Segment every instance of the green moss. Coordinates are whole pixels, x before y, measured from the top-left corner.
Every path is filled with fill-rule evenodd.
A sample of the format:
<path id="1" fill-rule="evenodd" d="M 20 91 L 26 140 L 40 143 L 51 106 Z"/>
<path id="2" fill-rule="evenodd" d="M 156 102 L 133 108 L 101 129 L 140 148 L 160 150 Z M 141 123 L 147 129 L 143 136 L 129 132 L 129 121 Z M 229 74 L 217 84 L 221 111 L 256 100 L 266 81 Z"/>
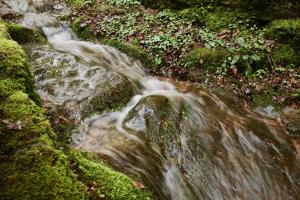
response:
<path id="1" fill-rule="evenodd" d="M 0 196 L 1 199 L 83 199 L 88 194 L 84 192 L 86 187 L 77 180 L 75 175 L 68 167 L 69 163 L 66 156 L 60 151 L 54 149 L 52 140 L 49 138 L 54 136 L 47 119 L 42 108 L 38 106 L 24 93 L 20 91 L 11 95 L 7 100 L 0 103 L 0 111 L 2 114 L 0 118 L 1 123 L 4 119 L 9 120 L 11 124 L 20 122 L 20 126 L 16 128 L 10 127 L 6 124 L 0 123 L 1 146 L 0 149 L 2 154 L 9 158 L 6 162 L 1 162 L 0 167 L 2 174 L 0 185 L 1 189 Z"/>
<path id="2" fill-rule="evenodd" d="M 272 57 L 276 65 L 282 65 L 295 64 L 299 64 L 300 62 L 299 57 L 296 53 L 293 48 L 292 49 L 289 45 L 281 44 L 277 44 L 274 48 L 272 52 Z"/>
<path id="3" fill-rule="evenodd" d="M 26 149 L 20 149 L 20 151 L 13 156 L 13 160 L 14 161 L 0 164 L 1 170 L 6 174 L 3 178 L 6 184 L 1 184 L 2 191 L 0 194 L 1 199 L 22 199 L 26 200 L 51 199 L 88 199 L 87 187 L 78 181 L 76 176 L 68 167 L 69 164 L 66 156 L 60 151 L 55 150 L 45 135 L 39 142 Z"/>
<path id="4" fill-rule="evenodd" d="M 120 80 L 119 83 L 112 85 L 107 83 L 107 84 L 99 86 L 97 86 L 96 94 L 91 98 L 83 108 L 83 117 L 88 117 L 96 113 L 98 114 L 109 110 L 115 110 L 121 107 L 126 105 L 130 100 L 133 94 L 133 91 L 131 83 L 127 80 L 127 78 L 121 75 L 117 75 L 121 77 L 117 77 L 115 78 Z"/>
<path id="5" fill-rule="evenodd" d="M 25 88 L 20 83 L 15 81 L 11 79 L 1 79 L 0 82 L 0 100 L 4 100 L 7 97 L 11 95 L 16 91 L 20 90 L 21 91 L 25 91 Z"/>
<path id="6" fill-rule="evenodd" d="M 156 9 L 173 8 L 177 8 L 175 7 L 180 6 L 174 2 L 176 1 L 164 0 L 141 0 L 141 2 L 144 6 L 149 7 Z"/>
<path id="7" fill-rule="evenodd" d="M 73 6 L 81 6 L 85 5 L 88 0 L 66 0 L 66 2 Z"/>
<path id="8" fill-rule="evenodd" d="M 204 69 L 213 70 L 214 70 L 222 65 L 223 60 L 227 57 L 229 53 L 225 50 L 221 49 L 220 50 L 204 48 L 197 48 L 193 50 L 187 55 L 186 56 L 183 62 L 183 64 L 187 67 L 203 67 Z"/>
<path id="9" fill-rule="evenodd" d="M 300 99 L 300 88 L 296 90 L 292 95 L 294 97 L 298 99 L 299 101 Z"/>
<path id="10" fill-rule="evenodd" d="M 12 79 L 25 87 L 27 92 L 33 100 L 40 104 L 41 101 L 34 91 L 34 79 L 30 71 L 29 63 L 27 59 L 26 55 L 21 46 L 16 42 L 12 40 L 5 38 L 1 37 L 3 38 L 0 38 L 0 79 L 8 79 L 6 78 Z M 0 22 L 1 27 L 4 24 Z"/>
<path id="11" fill-rule="evenodd" d="M 8 39 L 9 38 L 9 34 L 8 33 L 7 28 L 2 20 L 0 18 L 0 39 L 7 38 Z"/>
<path id="12" fill-rule="evenodd" d="M 46 117 L 43 109 L 38 106 L 30 99 L 29 99 L 28 95 L 20 91 L 18 91 L 13 94 L 1 105 L 2 117 L 5 119 L 10 120 L 13 124 L 19 122 L 21 131 L 11 135 L 11 140 L 7 143 L 7 147 L 15 149 L 26 144 L 30 143 L 35 142 L 36 138 L 41 135 L 46 133 L 50 136 L 54 138 L 55 134 L 51 130 L 50 125 Z"/>
<path id="13" fill-rule="evenodd" d="M 70 156 L 73 157 L 74 166 L 76 166 L 76 170 L 79 175 L 84 183 L 94 183 L 94 187 L 97 190 L 93 192 L 92 196 L 96 199 L 102 196 L 102 198 L 120 200 L 125 199 L 123 200 L 131 199 L 146 200 L 150 200 L 150 193 L 146 190 L 140 190 L 135 188 L 131 179 L 118 172 L 114 171 L 108 167 L 102 162 L 92 155 L 87 153 L 77 152 L 79 151 L 73 151 Z"/>
<path id="14" fill-rule="evenodd" d="M 129 56 L 136 59 L 140 60 L 143 65 L 144 66 L 148 68 L 153 68 L 157 67 L 157 66 L 145 51 L 141 49 L 136 46 L 126 43 L 115 40 L 106 39 L 106 40 L 101 41 L 106 45 L 111 46 L 123 52 Z"/>
<path id="15" fill-rule="evenodd" d="M 266 90 L 261 94 L 259 94 L 253 95 L 252 103 L 255 108 L 259 107 L 261 108 L 265 108 L 269 106 L 275 107 L 273 108 L 277 111 L 279 111 L 281 109 L 282 105 L 280 105 L 277 103 L 273 101 L 273 96 L 279 95 L 275 92 L 271 90 Z"/>
<path id="16" fill-rule="evenodd" d="M 94 35 L 93 35 L 91 30 L 89 26 L 87 25 L 83 27 L 81 24 L 81 22 L 83 18 L 82 17 L 78 17 L 74 19 L 71 23 L 71 27 L 77 35 L 79 37 L 84 40 L 92 40 L 92 41 L 96 39 Z"/>
<path id="17" fill-rule="evenodd" d="M 179 125 L 181 121 L 181 113 L 182 107 L 177 105 L 175 106 L 170 102 L 168 98 L 161 96 L 156 95 L 152 95 L 144 98 L 129 112 L 125 120 L 124 124 L 125 124 L 136 118 L 139 114 L 140 110 L 144 109 L 151 110 L 151 115 L 150 113 L 144 116 L 146 122 L 147 130 L 146 128 L 145 138 L 151 143 L 156 145 L 160 147 L 162 151 L 164 151 L 169 154 L 172 150 L 172 149 L 177 147 L 177 140 L 180 134 L 180 129 Z"/>
<path id="18" fill-rule="evenodd" d="M 150 195 L 147 191 L 135 189 L 132 181 L 126 176 L 112 170 L 100 161 L 92 160 L 78 152 L 75 152 L 70 156 L 55 148 L 55 136 L 44 113 L 44 110 L 38 106 L 31 100 L 23 92 L 19 91 L 11 95 L 7 100 L 0 103 L 0 128 L 1 143 L 0 152 L 10 158 L 5 162 L 0 162 L 0 169 L 3 174 L 0 183 L 1 190 L 0 195 L 0 199 L 79 199 L 96 199 L 94 192 L 89 191 L 89 185 L 92 180 L 96 181 L 99 186 L 98 190 L 100 195 L 104 194 L 109 199 L 150 199 Z M 2 123 L 4 119 L 9 121 L 13 124 L 20 120 L 21 126 L 17 129 L 9 128 L 6 123 Z M 74 171 L 74 162 L 78 165 L 80 171 Z"/>
<path id="19" fill-rule="evenodd" d="M 1 39 L 0 42 L 0 53 L 2 60 L 0 66 L 1 66 L 0 70 L 1 70 L 5 67 L 6 67 L 7 71 L 15 70 L 12 68 L 16 67 L 20 67 L 27 66 L 28 64 L 25 53 L 22 48 L 17 42 L 7 39 Z"/>
<path id="20" fill-rule="evenodd" d="M 192 7 L 194 8 L 189 8 L 183 9 L 177 12 L 177 14 L 180 18 L 191 21 L 192 22 L 196 22 L 201 24 L 205 24 L 206 20 L 205 21 L 205 17 L 208 13 L 208 10 L 202 7 L 198 8 L 199 7 Z"/>
<path id="21" fill-rule="evenodd" d="M 28 95 L 20 91 L 18 91 L 11 95 L 7 100 L 6 104 L 2 107 L 4 114 L 8 119 L 12 119 L 14 121 L 19 120 L 26 124 L 26 129 L 24 129 L 25 131 L 32 132 L 46 132 L 50 127 L 49 123 L 46 117 L 43 109 L 35 104 L 28 96 Z"/>
<path id="22" fill-rule="evenodd" d="M 300 19 L 289 19 L 287 20 L 276 20 L 272 21 L 270 25 L 268 26 L 267 33 L 268 36 L 277 39 L 283 43 L 288 43 L 294 47 L 295 47 L 298 49 L 300 49 Z"/>
<path id="23" fill-rule="evenodd" d="M 16 24 L 11 23 L 9 24 L 8 25 L 8 31 L 12 38 L 20 44 L 31 43 L 46 43 L 47 40 L 45 38 L 41 33 L 32 29 Z"/>
<path id="24" fill-rule="evenodd" d="M 213 30 L 217 30 L 227 28 L 234 28 L 241 27 L 246 20 L 247 20 L 249 24 L 250 20 L 250 16 L 247 14 L 237 10 L 227 9 L 226 9 L 222 7 L 218 7 L 213 11 L 211 11 L 204 15 L 203 16 L 205 23 L 206 26 Z"/>

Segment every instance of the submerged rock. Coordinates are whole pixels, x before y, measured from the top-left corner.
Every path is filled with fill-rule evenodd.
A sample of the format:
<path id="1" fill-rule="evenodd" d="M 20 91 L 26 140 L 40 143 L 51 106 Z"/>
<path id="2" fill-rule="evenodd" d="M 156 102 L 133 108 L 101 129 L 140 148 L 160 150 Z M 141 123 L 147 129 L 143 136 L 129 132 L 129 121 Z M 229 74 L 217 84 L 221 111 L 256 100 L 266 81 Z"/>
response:
<path id="1" fill-rule="evenodd" d="M 154 95 L 143 98 L 129 113 L 127 117 L 124 122 L 124 126 L 128 129 L 134 131 L 139 135 L 146 138 L 147 141 L 153 145 L 159 146 L 163 152 L 170 156 L 175 156 L 179 148 L 178 140 L 180 135 L 180 126 L 179 128 L 181 117 L 181 105 L 177 106 L 171 102 L 167 97 Z"/>
<path id="2" fill-rule="evenodd" d="M 268 119 L 263 119 L 255 113 L 250 112 L 241 107 L 238 112 L 231 109 L 216 96 L 208 94 L 201 91 L 205 103 L 197 105 L 186 105 L 184 100 L 180 106 L 175 106 L 168 98 L 160 96 L 149 96 L 144 98 L 130 110 L 123 124 L 130 134 L 135 134 L 144 139 L 153 146 L 157 147 L 165 155 L 173 160 L 191 189 L 190 194 L 195 194 L 196 198 L 212 199 L 219 197 L 227 199 L 233 199 L 237 197 L 235 191 L 230 189 L 222 190 L 226 187 L 234 187 L 235 183 L 239 185 L 238 191 L 247 191 L 240 194 L 239 198 L 246 199 L 252 198 L 260 199 L 261 195 L 266 195 L 264 187 L 270 188 L 266 196 L 271 197 L 276 194 L 280 197 L 288 197 L 295 198 L 291 191 L 299 191 L 299 183 L 297 183 L 299 163 L 296 158 L 296 153 L 292 142 L 276 122 Z M 287 167 L 285 172 L 278 170 L 283 166 Z M 261 179 L 264 175 L 268 179 Z M 280 186 L 281 192 L 277 191 Z M 173 187 L 173 183 L 168 183 Z M 288 167 L 285 163 L 289 163 Z"/>
<path id="3" fill-rule="evenodd" d="M 111 75 L 109 78 L 107 82 L 97 85 L 96 86 L 93 93 L 84 104 L 82 110 L 83 116 L 88 116 L 92 114 L 90 113 L 100 113 L 106 110 L 109 110 L 117 108 L 122 106 L 129 102 L 133 94 L 133 90 L 131 84 L 126 77 L 120 74 L 114 73 L 110 73 Z"/>
<path id="4" fill-rule="evenodd" d="M 8 29 L 9 33 L 13 40 L 17 41 L 19 44 L 32 43 L 46 43 L 46 39 L 44 35 L 40 32 L 36 30 L 16 24 L 12 23 L 11 23 L 9 24 L 8 25 Z"/>

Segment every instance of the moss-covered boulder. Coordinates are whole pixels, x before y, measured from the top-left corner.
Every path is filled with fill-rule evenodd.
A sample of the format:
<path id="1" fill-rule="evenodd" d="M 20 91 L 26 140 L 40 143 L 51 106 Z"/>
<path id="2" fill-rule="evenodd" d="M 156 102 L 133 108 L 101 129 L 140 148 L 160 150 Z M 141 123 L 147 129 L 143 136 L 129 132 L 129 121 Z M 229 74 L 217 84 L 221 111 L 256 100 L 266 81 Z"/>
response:
<path id="1" fill-rule="evenodd" d="M 152 199 L 150 193 L 146 190 L 141 190 L 134 187 L 132 180 L 128 177 L 122 174 L 115 171 L 108 167 L 101 161 L 99 161 L 99 158 L 93 154 L 75 151 L 74 150 L 68 155 L 73 159 L 73 163 L 74 169 L 79 175 L 82 181 L 87 184 L 95 188 L 90 192 L 91 196 L 91 199 L 100 199 L 98 198 L 121 200 L 133 199 L 134 200 L 148 200 Z"/>
<path id="2" fill-rule="evenodd" d="M 169 155 L 176 151 L 179 147 L 177 143 L 180 132 L 179 126 L 181 118 L 181 106 L 175 106 L 167 97 L 154 95 L 153 96 L 149 96 L 142 99 L 140 101 L 129 113 L 127 117 L 124 122 L 124 126 L 129 130 L 135 131 L 143 137 L 151 144 L 156 145 L 160 147 L 162 151 Z"/>
<path id="3" fill-rule="evenodd" d="M 148 7 L 159 9 L 168 8 L 184 8 L 198 6 L 203 6 L 212 4 L 216 4 L 221 3 L 221 0 L 153 0 L 141 0 L 142 4 Z"/>
<path id="4" fill-rule="evenodd" d="M 287 125 L 288 134 L 295 139 L 299 139 L 300 137 L 300 116 L 299 112 L 297 113 L 296 113 L 292 115 L 287 117 L 287 119 L 285 119 L 285 121 Z M 300 89 L 299 91 L 299 96 L 300 94 Z"/>
<path id="5" fill-rule="evenodd" d="M 5 23 L 0 20 L 0 37 L 1 39 L 5 38 L 9 38 L 10 36 L 8 32 L 7 25 L 6 27 Z"/>
<path id="6" fill-rule="evenodd" d="M 300 64 L 300 57 L 294 49 L 288 45 L 284 44 L 276 44 L 272 51 L 272 57 L 275 64 L 275 65 L 279 65 L 284 66 L 291 64 L 296 64 L 296 65 Z"/>
<path id="7" fill-rule="evenodd" d="M 81 6 L 91 1 L 87 0 L 66 0 L 66 2 L 73 6 Z"/>
<path id="8" fill-rule="evenodd" d="M 20 199 L 24 200 L 51 199 L 71 199 L 75 200 L 90 199 L 113 199 L 117 200 L 122 199 L 150 199 L 151 196 L 149 192 L 145 190 L 136 189 L 131 179 L 123 174 L 114 171 L 96 157 L 92 155 L 75 150 L 70 149 L 59 141 L 57 135 L 51 127 L 43 108 L 36 104 L 33 100 L 37 96 L 34 92 L 33 85 L 33 79 L 29 69 L 28 61 L 24 52 L 20 46 L 14 41 L 10 40 L 5 28 L 0 22 L 0 73 L 0 160 L 1 158 L 0 167 L 1 174 L 0 183 L 0 199 Z"/>
<path id="9" fill-rule="evenodd" d="M 30 66 L 25 53 L 21 46 L 17 42 L 10 40 L 10 37 L 7 31 L 8 30 L 4 23 L 0 21 L 0 57 L 1 61 L 0 64 L 0 79 L 6 79 L 8 78 L 20 83 L 26 88 L 26 91 L 35 101 L 40 103 L 40 98 L 35 94 L 34 89 L 34 79 L 30 71 Z"/>
<path id="10" fill-rule="evenodd" d="M 220 50 L 216 49 L 200 48 L 196 48 L 186 55 L 185 60 L 184 58 L 183 64 L 187 67 L 199 67 L 210 70 L 214 70 L 222 65 L 223 61 L 227 58 L 229 54 L 230 53 L 225 50 L 221 49 Z"/>
<path id="11" fill-rule="evenodd" d="M 17 41 L 19 44 L 32 43 L 46 43 L 46 39 L 39 31 L 28 28 L 21 25 L 11 23 L 9 24 L 8 25 L 8 31 L 13 40 Z"/>
<path id="12" fill-rule="evenodd" d="M 141 0 L 141 2 L 144 6 L 149 7 L 156 9 L 171 8 L 177 8 L 182 6 L 178 1 L 164 0 Z"/>
<path id="13" fill-rule="evenodd" d="M 300 50 L 300 19 L 290 19 L 286 20 L 275 20 L 271 22 L 267 29 L 267 36 L 278 40 L 283 43 L 287 43 L 294 47 L 298 50 Z"/>
<path id="14" fill-rule="evenodd" d="M 6 162 L 1 162 L 0 169 L 4 173 L 1 178 L 0 185 L 2 189 L 0 195 L 1 199 L 96 199 L 100 198 L 115 199 L 150 199 L 150 194 L 146 191 L 139 190 L 134 187 L 132 180 L 120 173 L 114 171 L 96 158 L 91 155 L 74 150 L 66 153 L 55 148 L 60 142 L 55 140 L 55 134 L 52 130 L 42 108 L 39 107 L 22 92 L 16 92 L 8 97 L 6 101 L 2 102 L 0 106 L 1 117 L 0 122 L 1 142 L 6 141 L 1 147 L 1 155 L 6 158 Z"/>
<path id="15" fill-rule="evenodd" d="M 115 74 L 110 77 L 112 78 L 108 82 L 102 83 L 96 86 L 93 93 L 91 96 L 84 104 L 82 111 L 83 116 L 86 117 L 94 113 L 101 113 L 104 111 L 118 108 L 125 105 L 128 103 L 133 95 L 133 89 L 131 84 L 128 79 L 124 76 L 120 74 L 114 73 Z"/>
<path id="16" fill-rule="evenodd" d="M 77 35 L 79 37 L 82 39 L 87 40 L 91 40 L 91 41 L 95 40 L 95 36 L 93 34 L 91 29 L 87 24 L 83 23 L 82 24 L 83 18 L 84 17 L 78 17 L 74 19 L 73 19 L 71 23 L 71 27 L 73 30 Z"/>

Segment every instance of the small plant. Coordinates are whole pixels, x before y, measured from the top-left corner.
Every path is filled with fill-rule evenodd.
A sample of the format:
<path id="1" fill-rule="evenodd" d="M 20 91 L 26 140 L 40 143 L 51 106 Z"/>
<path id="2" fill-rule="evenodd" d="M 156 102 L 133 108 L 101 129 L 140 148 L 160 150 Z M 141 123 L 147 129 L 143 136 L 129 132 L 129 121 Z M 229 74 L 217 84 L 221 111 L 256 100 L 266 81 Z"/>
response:
<path id="1" fill-rule="evenodd" d="M 228 57 L 224 59 L 222 65 L 219 66 L 216 72 L 220 74 L 225 74 L 230 69 L 237 66 L 241 66 L 247 77 L 251 77 L 253 72 L 253 65 L 260 62 L 267 52 L 267 48 L 264 36 L 266 30 L 258 30 L 256 26 L 254 26 L 249 30 L 238 33 L 233 36 L 232 31 L 229 31 L 231 35 L 227 40 L 219 38 L 217 33 L 209 30 L 208 28 L 204 28 L 199 30 L 199 34 L 201 38 L 205 42 L 204 46 L 207 48 L 217 49 L 222 48 L 228 51 Z"/>

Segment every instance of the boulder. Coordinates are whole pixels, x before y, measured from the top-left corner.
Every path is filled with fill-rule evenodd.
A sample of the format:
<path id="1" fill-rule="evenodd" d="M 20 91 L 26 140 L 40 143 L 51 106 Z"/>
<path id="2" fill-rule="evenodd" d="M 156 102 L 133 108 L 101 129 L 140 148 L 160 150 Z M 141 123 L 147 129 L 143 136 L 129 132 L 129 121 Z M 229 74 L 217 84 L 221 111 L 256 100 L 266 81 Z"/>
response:
<path id="1" fill-rule="evenodd" d="M 124 122 L 123 126 L 130 131 L 134 131 L 141 136 L 145 137 L 146 141 L 152 144 L 160 147 L 163 152 L 170 156 L 176 156 L 176 152 L 179 150 L 178 138 L 180 134 L 180 129 L 179 125 L 181 120 L 181 105 L 176 106 L 167 98 L 163 96 L 154 95 L 152 96 L 144 97 L 128 114 L 128 115 Z"/>

